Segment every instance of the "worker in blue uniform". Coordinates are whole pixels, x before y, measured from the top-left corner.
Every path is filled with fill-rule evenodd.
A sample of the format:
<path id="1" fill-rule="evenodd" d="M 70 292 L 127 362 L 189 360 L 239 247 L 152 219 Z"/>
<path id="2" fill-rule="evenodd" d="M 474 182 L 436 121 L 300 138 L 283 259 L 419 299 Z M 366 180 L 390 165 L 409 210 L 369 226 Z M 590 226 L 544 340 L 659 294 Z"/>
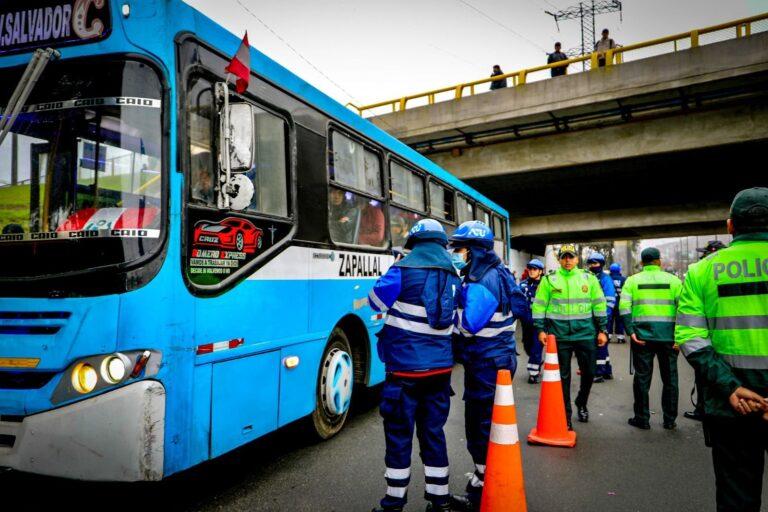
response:
<path id="1" fill-rule="evenodd" d="M 611 277 L 604 272 L 605 258 L 601 253 L 593 252 L 588 256 L 587 263 L 588 268 L 597 278 L 601 286 L 606 301 L 608 324 L 610 325 L 612 316 L 615 309 L 616 301 L 616 291 Z M 597 361 L 594 382 L 600 383 L 613 378 L 608 347 L 608 342 L 602 346 L 598 346 L 596 354 Z"/>
<path id="2" fill-rule="evenodd" d="M 464 366 L 465 429 L 468 449 L 475 465 L 475 471 L 466 488 L 467 494 L 453 497 L 453 507 L 462 510 L 475 510 L 479 508 L 483 485 L 497 373 L 501 369 L 508 369 L 514 375 L 516 367 L 516 352 L 514 332 L 516 318 L 526 322 L 530 316 L 529 307 L 525 296 L 493 249 L 494 237 L 490 227 L 479 221 L 469 221 L 460 225 L 449 239 L 455 265 L 463 277 L 463 283 L 459 294 L 454 347 L 456 357 Z"/>
<path id="3" fill-rule="evenodd" d="M 612 263 L 609 268 L 610 276 L 613 282 L 616 294 L 616 303 L 614 309 L 616 312 L 620 310 L 619 305 L 622 288 L 627 278 L 626 276 L 622 275 L 622 266 L 618 263 Z M 616 343 L 625 343 L 625 339 L 623 322 L 619 314 L 614 314 L 609 320 L 608 329 L 610 334 L 614 334 Z"/>
<path id="4" fill-rule="evenodd" d="M 446 247 L 448 239 L 440 223 L 431 219 L 422 219 L 410 231 L 404 247 L 412 251 L 392 266 L 375 284 L 369 295 L 369 302 L 374 311 L 387 312 L 387 320 L 378 335 L 377 353 L 385 365 L 386 378 L 382 392 L 380 411 L 384 424 L 386 451 L 385 455 L 387 491 L 376 511 L 402 511 L 407 499 L 414 429 L 418 438 L 425 475 L 425 497 L 429 504 L 427 510 L 450 511 L 449 469 L 444 428 L 449 413 L 451 389 L 450 382 L 453 363 L 452 342 L 453 321 L 456 313 L 456 299 L 461 283 Z"/>
<path id="5" fill-rule="evenodd" d="M 532 321 L 522 323 L 522 332 L 524 349 L 529 358 L 527 363 L 528 379 L 528 384 L 534 384 L 538 383 L 542 363 L 543 345 L 537 341 L 538 335 Z M 531 259 L 526 266 L 528 277 L 520 282 L 521 291 L 525 294 L 530 309 L 533 303 L 537 289 L 542 277 L 545 268 L 543 263 L 538 259 Z"/>

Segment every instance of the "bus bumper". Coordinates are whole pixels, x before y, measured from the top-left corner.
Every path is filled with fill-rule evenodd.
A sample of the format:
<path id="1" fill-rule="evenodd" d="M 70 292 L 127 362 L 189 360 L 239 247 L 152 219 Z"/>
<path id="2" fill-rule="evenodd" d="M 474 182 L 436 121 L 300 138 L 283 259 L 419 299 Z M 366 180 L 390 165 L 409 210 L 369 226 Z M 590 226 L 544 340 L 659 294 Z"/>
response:
<path id="1" fill-rule="evenodd" d="M 165 401 L 165 389 L 160 382 L 145 380 L 60 408 L 25 417 L 19 421 L 0 417 L 0 466 L 37 474 L 91 481 L 137 481 L 160 480 L 163 476 Z"/>

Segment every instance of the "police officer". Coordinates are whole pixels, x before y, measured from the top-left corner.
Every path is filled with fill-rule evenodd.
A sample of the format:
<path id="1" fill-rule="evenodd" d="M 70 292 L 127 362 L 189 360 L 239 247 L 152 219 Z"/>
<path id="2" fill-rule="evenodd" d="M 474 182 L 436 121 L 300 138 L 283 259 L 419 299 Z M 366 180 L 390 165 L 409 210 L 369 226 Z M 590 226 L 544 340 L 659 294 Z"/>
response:
<path id="1" fill-rule="evenodd" d="M 768 448 L 768 364 L 768 233 L 768 188 L 760 187 L 743 190 L 737 194 L 731 206 L 727 229 L 734 236 L 731 244 L 689 267 L 679 304 L 675 334 L 675 339 L 685 357 L 698 373 L 703 388 L 705 437 L 711 446 L 716 483 L 717 511 L 755 512 L 760 511 L 765 452 Z"/>
<path id="2" fill-rule="evenodd" d="M 615 309 L 616 297 L 616 293 L 613 281 L 604 271 L 605 258 L 601 253 L 593 252 L 588 256 L 587 263 L 588 268 L 597 278 L 606 300 L 606 311 L 608 324 L 610 327 Z M 608 348 L 608 343 L 597 347 L 596 358 L 596 374 L 594 382 L 599 383 L 613 379 L 612 368 Z"/>
<path id="3" fill-rule="evenodd" d="M 543 346 L 538 342 L 536 330 L 533 325 L 532 321 L 522 322 L 522 331 L 524 348 L 529 357 L 527 364 L 527 370 L 529 375 L 528 384 L 537 384 L 542 363 Z M 536 291 L 540 282 L 545 268 L 543 263 L 538 259 L 531 259 L 526 266 L 527 278 L 521 281 L 520 287 L 528 302 L 529 308 L 532 306 Z"/>
<path id="4" fill-rule="evenodd" d="M 482 491 L 497 373 L 499 369 L 509 369 L 514 376 L 517 363 L 514 334 L 514 323 L 516 319 L 526 320 L 529 314 L 525 295 L 514 282 L 510 273 L 493 250 L 494 238 L 491 229 L 481 221 L 468 221 L 459 226 L 450 239 L 455 264 L 463 277 L 463 284 L 458 299 L 457 324 L 458 332 L 455 342 L 457 359 L 464 364 L 464 375 L 465 427 L 468 449 L 475 465 L 475 472 L 467 486 L 467 496 L 454 496 L 454 507 L 464 510 L 478 510 Z"/>
<path id="5" fill-rule="evenodd" d="M 538 287 L 532 310 L 534 325 L 539 331 L 539 341 L 544 345 L 548 334 L 555 335 L 557 343 L 562 386 L 568 425 L 572 429 L 571 418 L 572 412 L 570 398 L 571 358 L 575 352 L 581 374 L 580 389 L 575 401 L 579 422 L 588 422 L 589 416 L 587 404 L 594 377 L 596 347 L 607 344 L 607 305 L 600 285 L 594 275 L 578 268 L 578 256 L 574 244 L 564 244 L 559 248 L 558 255 L 561 267 L 554 273 L 546 276 Z"/>
<path id="6" fill-rule="evenodd" d="M 428 510 L 449 510 L 450 504 L 447 449 L 443 427 L 448 418 L 451 392 L 450 381 L 453 362 L 452 345 L 453 319 L 455 315 L 455 296 L 461 284 L 446 248 L 447 237 L 440 223 L 430 218 L 418 222 L 410 231 L 404 248 L 412 250 L 406 257 L 398 261 L 377 281 L 369 295 L 369 303 L 375 311 L 388 311 L 386 323 L 378 335 L 378 355 L 385 364 L 386 376 L 380 409 L 384 422 L 386 446 L 386 495 L 381 501 L 379 511 L 402 511 L 407 499 L 414 427 L 418 436 L 426 483 L 425 497 L 430 503 Z"/>
<path id="7" fill-rule="evenodd" d="M 684 412 L 684 417 L 697 421 L 703 421 L 704 417 L 703 400 L 701 389 L 702 385 L 699 385 L 699 377 L 697 372 L 694 386 L 691 392 L 691 398 L 696 392 L 696 400 L 694 404 L 694 410 Z M 718 240 L 710 240 L 705 247 L 697 248 L 696 251 L 700 253 L 699 259 L 701 260 L 721 249 L 726 247 L 724 243 Z"/>
<path id="8" fill-rule="evenodd" d="M 628 419 L 629 425 L 642 429 L 650 429 L 649 391 L 652 377 L 654 356 L 658 359 L 659 371 L 663 385 L 662 394 L 663 425 L 665 429 L 674 429 L 677 415 L 678 393 L 677 351 L 674 345 L 674 334 L 676 306 L 682 289 L 682 283 L 677 277 L 661 269 L 660 253 L 658 249 L 650 247 L 640 252 L 644 270 L 629 277 L 623 287 L 620 312 L 627 332 L 631 340 L 631 348 L 635 371 L 633 384 L 634 400 L 634 416 Z"/>
<path id="9" fill-rule="evenodd" d="M 626 277 L 622 275 L 622 266 L 618 263 L 612 263 L 609 268 L 610 276 L 613 282 L 616 294 L 616 304 L 614 307 L 614 313 L 609 320 L 609 333 L 614 335 L 616 343 L 625 343 L 625 339 L 622 319 L 620 315 L 616 313 L 619 311 L 620 298 L 623 286 L 626 280 Z"/>

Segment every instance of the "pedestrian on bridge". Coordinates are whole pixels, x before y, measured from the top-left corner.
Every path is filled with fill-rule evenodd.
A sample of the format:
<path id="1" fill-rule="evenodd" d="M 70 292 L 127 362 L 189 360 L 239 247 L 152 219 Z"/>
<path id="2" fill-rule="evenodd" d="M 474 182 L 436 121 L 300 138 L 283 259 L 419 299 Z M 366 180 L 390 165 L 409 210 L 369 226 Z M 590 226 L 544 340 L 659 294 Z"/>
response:
<path id="1" fill-rule="evenodd" d="M 616 294 L 612 279 L 604 272 L 605 258 L 600 252 L 593 252 L 588 257 L 587 262 L 588 270 L 594 274 L 598 280 L 606 300 L 606 312 L 608 320 L 608 325 L 610 325 L 615 312 Z M 609 348 L 609 344 L 608 343 L 597 347 L 596 358 L 596 370 L 594 382 L 599 383 L 613 379 L 612 367 L 610 361 Z"/>
<path id="2" fill-rule="evenodd" d="M 606 28 L 602 30 L 602 35 L 601 39 L 596 42 L 594 50 L 598 53 L 598 67 L 604 67 L 606 64 L 606 52 L 609 50 L 615 49 L 617 46 L 614 40 L 609 37 L 609 30 Z"/>
<path id="3" fill-rule="evenodd" d="M 386 450 L 385 454 L 387 491 L 377 511 L 402 511 L 407 499 L 414 427 L 418 437 L 425 475 L 425 497 L 430 503 L 428 510 L 450 510 L 449 468 L 444 428 L 449 413 L 451 389 L 450 382 L 453 363 L 452 335 L 456 293 L 461 283 L 446 248 L 448 239 L 440 223 L 431 219 L 422 219 L 411 229 L 404 248 L 412 250 L 405 258 L 396 262 L 375 284 L 369 295 L 369 303 L 374 310 L 388 313 L 384 327 L 378 334 L 378 353 L 385 366 L 386 375 L 380 408 L 384 423 Z"/>
<path id="4" fill-rule="evenodd" d="M 529 357 L 527 364 L 527 368 L 529 376 L 528 381 L 529 385 L 538 383 L 541 367 L 543 360 L 543 348 L 542 344 L 538 342 L 538 338 L 536 330 L 531 320 L 522 323 L 522 330 L 524 350 Z M 526 266 L 526 272 L 529 276 L 520 282 L 520 287 L 526 297 L 530 309 L 532 306 L 538 286 L 541 281 L 545 266 L 539 259 L 531 259 Z"/>
<path id="5" fill-rule="evenodd" d="M 685 280 L 678 310 L 675 338 L 683 354 L 699 375 L 703 393 L 705 442 L 711 447 L 716 483 L 717 511 L 756 512 L 760 510 L 765 456 L 768 446 L 768 366 L 768 188 L 758 187 L 740 191 L 732 203 L 726 229 L 734 237 L 731 244 L 690 266 Z"/>
<path id="6" fill-rule="evenodd" d="M 622 275 L 622 266 L 618 263 L 612 263 L 609 268 L 610 272 L 610 276 L 613 282 L 616 293 L 616 305 L 614 308 L 614 313 L 609 320 L 609 333 L 614 335 L 616 343 L 625 343 L 625 339 L 622 319 L 620 314 L 618 313 L 620 309 L 620 299 L 623 287 L 626 280 L 626 277 Z"/>
<path id="7" fill-rule="evenodd" d="M 554 52 L 548 54 L 547 64 L 551 64 L 562 61 L 568 60 L 568 56 L 563 52 L 561 50 L 561 43 L 557 41 L 554 45 Z M 551 68 L 551 77 L 564 76 L 567 72 L 567 65 L 560 66 Z"/>
<path id="8" fill-rule="evenodd" d="M 596 346 L 604 346 L 607 342 L 607 305 L 599 282 L 593 274 L 578 268 L 577 250 L 573 244 L 564 244 L 559 248 L 558 255 L 561 267 L 554 273 L 545 276 L 538 288 L 532 308 L 534 325 L 539 331 L 539 341 L 545 345 L 548 334 L 556 336 L 562 387 L 568 425 L 572 429 L 571 417 L 572 411 L 570 397 L 571 359 L 575 352 L 581 374 L 580 389 L 575 401 L 579 421 L 586 423 L 589 419 L 587 404 L 595 373 L 596 355 Z"/>
<path id="9" fill-rule="evenodd" d="M 675 314 L 682 287 L 681 281 L 672 274 L 661 270 L 661 259 L 659 250 L 650 246 L 641 252 L 643 270 L 627 279 L 622 290 L 620 313 L 627 333 L 631 340 L 631 352 L 634 363 L 635 373 L 633 384 L 634 402 L 634 416 L 628 419 L 629 425 L 642 429 L 650 429 L 649 391 L 652 378 L 654 357 L 658 359 L 659 371 L 663 385 L 662 390 L 663 427 L 670 430 L 676 427 L 678 396 L 677 348 L 674 343 Z"/>
<path id="10" fill-rule="evenodd" d="M 491 91 L 507 87 L 507 78 L 503 78 L 492 81 L 490 85 L 490 89 Z M 494 65 L 492 71 L 491 78 L 502 75 L 504 74 L 499 65 Z"/>
<path id="11" fill-rule="evenodd" d="M 467 495 L 453 497 L 453 506 L 461 510 L 479 510 L 484 481 L 486 458 L 491 427 L 491 421 L 498 370 L 507 369 L 514 375 L 517 366 L 514 326 L 516 318 L 526 323 L 529 317 L 528 304 L 524 294 L 494 250 L 494 236 L 490 227 L 480 221 L 467 221 L 459 226 L 451 237 L 450 242 L 456 265 L 463 277 L 463 284 L 459 295 L 456 322 L 455 346 L 456 358 L 464 365 L 465 429 L 468 449 L 475 465 L 475 471 L 466 488 Z"/>

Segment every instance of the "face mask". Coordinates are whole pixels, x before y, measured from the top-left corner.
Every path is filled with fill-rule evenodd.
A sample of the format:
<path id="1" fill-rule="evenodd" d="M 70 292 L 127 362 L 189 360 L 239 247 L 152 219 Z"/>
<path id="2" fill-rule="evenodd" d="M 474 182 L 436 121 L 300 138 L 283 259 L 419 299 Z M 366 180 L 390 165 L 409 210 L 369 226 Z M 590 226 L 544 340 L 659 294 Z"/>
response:
<path id="1" fill-rule="evenodd" d="M 451 253 L 451 259 L 454 266 L 459 271 L 463 269 L 467 266 L 467 262 L 464 258 L 462 253 Z"/>
<path id="2" fill-rule="evenodd" d="M 602 268 L 600 266 L 596 266 L 594 267 L 590 267 L 589 270 L 596 275 L 601 273 L 602 272 Z"/>

